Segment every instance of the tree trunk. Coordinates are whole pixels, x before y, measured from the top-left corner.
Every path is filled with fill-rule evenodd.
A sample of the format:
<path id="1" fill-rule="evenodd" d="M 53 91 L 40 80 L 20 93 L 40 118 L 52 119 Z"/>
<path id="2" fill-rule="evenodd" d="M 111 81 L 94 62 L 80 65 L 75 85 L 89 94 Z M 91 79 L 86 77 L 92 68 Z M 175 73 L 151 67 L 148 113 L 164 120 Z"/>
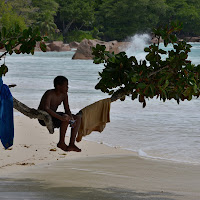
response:
<path id="1" fill-rule="evenodd" d="M 122 99 L 123 98 L 127 95 L 129 94 L 127 93 L 125 93 L 121 92 L 123 93 L 113 94 L 111 97 L 111 102 L 117 101 L 118 99 Z M 131 94 L 131 92 L 128 93 Z"/>
<path id="2" fill-rule="evenodd" d="M 71 26 L 75 20 L 72 20 L 72 21 L 68 23 L 66 27 L 65 27 L 63 31 L 63 35 L 67 35 L 66 34 Z"/>
<path id="3" fill-rule="evenodd" d="M 47 129 L 48 129 L 49 133 L 53 134 L 54 132 L 54 128 L 52 120 L 52 117 L 46 112 L 42 110 L 31 108 L 30 108 L 18 100 L 13 97 L 13 105 L 14 109 L 18 110 L 19 112 L 32 119 L 32 118 L 36 119 L 43 120 L 46 125 Z M 113 102 L 124 97 L 127 94 L 121 93 L 116 95 L 116 94 L 111 97 L 111 102 Z M 9 85 L 9 87 L 13 87 L 17 85 Z"/>
<path id="4" fill-rule="evenodd" d="M 35 108 L 30 108 L 13 97 L 13 107 L 20 112 L 32 119 L 32 118 L 36 118 L 40 120 L 43 120 L 44 121 L 49 132 L 49 133 L 53 134 L 54 132 L 54 128 L 52 120 L 52 118 L 47 112 L 37 109 L 39 110 L 33 109 Z"/>

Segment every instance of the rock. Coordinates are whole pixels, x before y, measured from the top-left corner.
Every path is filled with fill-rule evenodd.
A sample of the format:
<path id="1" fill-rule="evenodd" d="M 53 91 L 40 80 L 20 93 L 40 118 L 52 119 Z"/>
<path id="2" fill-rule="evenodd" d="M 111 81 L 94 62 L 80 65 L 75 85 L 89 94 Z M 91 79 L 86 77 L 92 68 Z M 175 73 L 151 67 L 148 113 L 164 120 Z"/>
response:
<path id="1" fill-rule="evenodd" d="M 63 42 L 61 41 L 53 41 L 53 42 L 48 45 L 48 46 L 50 49 L 50 51 L 59 51 L 57 52 L 64 51 L 70 51 L 71 49 L 69 45 L 67 44 L 63 44 Z"/>
<path id="2" fill-rule="evenodd" d="M 46 46 L 46 51 L 51 51 L 50 47 L 48 46 Z"/>
<path id="3" fill-rule="evenodd" d="M 91 59 L 95 56 L 92 55 L 92 47 L 96 47 L 97 44 L 104 45 L 106 46 L 106 51 L 114 52 L 115 53 L 119 53 L 121 50 L 121 45 L 123 44 L 116 41 L 114 41 L 106 42 L 98 40 L 91 40 L 86 39 L 82 40 L 77 49 L 76 53 L 74 54 L 72 59 Z"/>
<path id="4" fill-rule="evenodd" d="M 63 44 L 63 46 L 62 46 L 60 51 L 71 51 L 71 49 L 69 45 L 70 44 Z"/>
<path id="5" fill-rule="evenodd" d="M 185 37 L 184 39 L 188 42 L 200 42 L 200 36 L 198 37 Z"/>
<path id="6" fill-rule="evenodd" d="M 53 42 L 48 45 L 48 46 L 50 49 L 50 51 L 60 51 L 61 47 L 62 49 L 63 43 L 62 41 L 53 41 Z"/>
<path id="7" fill-rule="evenodd" d="M 95 41 L 91 42 L 91 40 L 84 39 L 83 42 L 82 40 L 77 49 L 77 50 L 73 56 L 72 59 L 92 59 L 91 48 L 92 47 L 96 44 L 93 44 L 97 42 Z"/>
<path id="8" fill-rule="evenodd" d="M 69 44 L 70 48 L 78 48 L 78 47 L 80 43 L 73 41 L 75 42 L 70 42 Z"/>

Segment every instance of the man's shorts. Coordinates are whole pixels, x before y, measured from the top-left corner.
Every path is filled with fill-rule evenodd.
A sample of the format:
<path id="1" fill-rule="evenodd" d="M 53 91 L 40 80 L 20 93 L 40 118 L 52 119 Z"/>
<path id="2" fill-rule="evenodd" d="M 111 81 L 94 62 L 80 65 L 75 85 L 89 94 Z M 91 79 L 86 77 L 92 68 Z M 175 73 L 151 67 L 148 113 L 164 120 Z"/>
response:
<path id="1" fill-rule="evenodd" d="M 53 121 L 54 128 L 60 128 L 62 121 L 54 117 L 52 117 L 52 121 Z M 39 122 L 42 126 L 46 126 L 44 121 L 42 120 L 38 120 Z M 66 113 L 60 112 L 55 112 L 58 114 L 62 116 L 62 115 Z"/>

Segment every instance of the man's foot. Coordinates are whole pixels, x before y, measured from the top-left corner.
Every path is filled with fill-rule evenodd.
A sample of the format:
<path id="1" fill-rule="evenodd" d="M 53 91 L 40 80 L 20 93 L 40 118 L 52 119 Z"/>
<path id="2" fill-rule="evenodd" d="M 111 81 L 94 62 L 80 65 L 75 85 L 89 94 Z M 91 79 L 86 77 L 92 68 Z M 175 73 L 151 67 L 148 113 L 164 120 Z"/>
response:
<path id="1" fill-rule="evenodd" d="M 58 143 L 57 146 L 59 148 L 63 150 L 63 151 L 67 151 L 68 146 L 64 143 Z"/>
<path id="2" fill-rule="evenodd" d="M 81 149 L 77 147 L 77 146 L 73 144 L 74 145 L 70 145 L 67 147 L 67 151 L 70 151 L 81 152 Z"/>

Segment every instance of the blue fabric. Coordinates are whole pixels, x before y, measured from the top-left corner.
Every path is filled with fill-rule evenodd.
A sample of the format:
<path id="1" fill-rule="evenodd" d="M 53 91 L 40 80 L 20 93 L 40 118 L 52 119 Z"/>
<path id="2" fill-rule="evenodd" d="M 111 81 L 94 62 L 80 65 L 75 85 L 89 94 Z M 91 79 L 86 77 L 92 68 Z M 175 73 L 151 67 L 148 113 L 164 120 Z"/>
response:
<path id="1" fill-rule="evenodd" d="M 13 145 L 14 133 L 14 129 L 13 112 L 13 98 L 8 86 L 4 84 L 3 85 L 2 77 L 0 77 L 0 138 L 3 145 L 5 149 L 6 149 Z"/>

